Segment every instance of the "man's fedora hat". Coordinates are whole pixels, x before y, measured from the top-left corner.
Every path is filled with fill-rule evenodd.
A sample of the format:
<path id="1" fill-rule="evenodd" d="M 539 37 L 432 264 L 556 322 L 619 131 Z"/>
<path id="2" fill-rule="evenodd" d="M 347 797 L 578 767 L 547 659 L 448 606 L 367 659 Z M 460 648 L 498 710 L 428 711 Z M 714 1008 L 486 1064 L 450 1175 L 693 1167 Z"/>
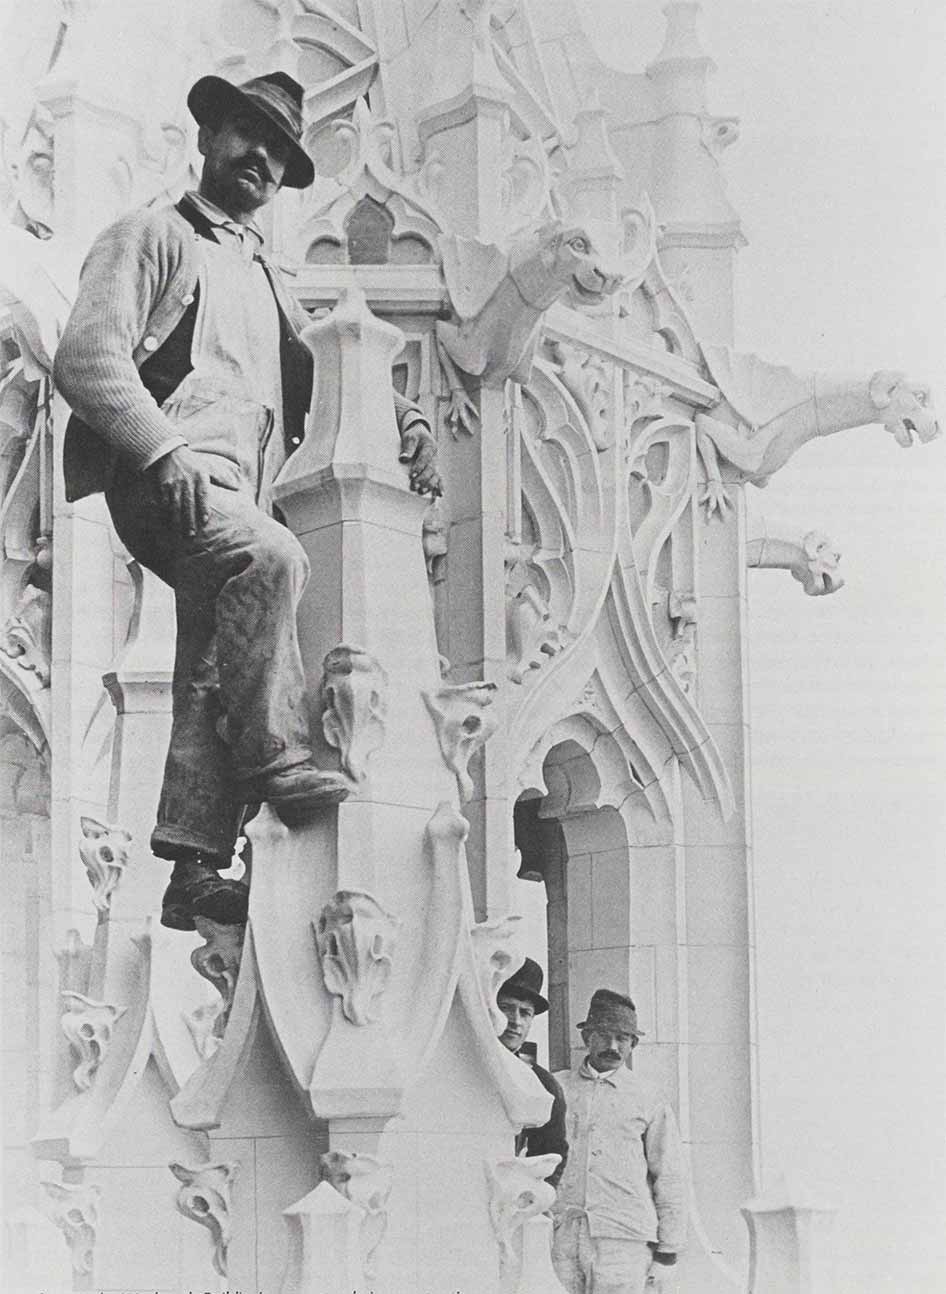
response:
<path id="1" fill-rule="evenodd" d="M 536 962 L 527 957 L 521 967 L 499 987 L 497 997 L 505 995 L 516 997 L 529 1001 L 534 1005 L 536 1014 L 546 1013 L 549 1009 L 549 1003 L 541 993 L 544 977 L 542 969 Z"/>
<path id="2" fill-rule="evenodd" d="M 287 74 L 278 71 L 235 85 L 215 75 L 204 76 L 195 83 L 188 94 L 187 105 L 198 124 L 216 127 L 228 115 L 249 110 L 264 117 L 280 131 L 290 145 L 290 155 L 282 181 L 284 187 L 304 189 L 312 183 L 315 174 L 313 162 L 301 145 L 303 87 Z"/>
<path id="3" fill-rule="evenodd" d="M 606 988 L 594 990 L 588 1010 L 587 1019 L 576 1026 L 580 1029 L 602 1027 L 621 1029 L 638 1037 L 645 1036 L 637 1024 L 637 1017 L 635 1004 L 631 998 Z"/>

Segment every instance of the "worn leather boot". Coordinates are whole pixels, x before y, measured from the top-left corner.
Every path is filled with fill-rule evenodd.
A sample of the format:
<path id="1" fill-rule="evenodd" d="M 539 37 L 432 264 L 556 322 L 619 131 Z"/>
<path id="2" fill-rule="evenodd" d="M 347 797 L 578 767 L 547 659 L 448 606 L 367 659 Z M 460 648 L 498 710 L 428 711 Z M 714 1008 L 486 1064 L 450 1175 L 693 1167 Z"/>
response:
<path id="1" fill-rule="evenodd" d="M 353 788 L 352 782 L 342 773 L 320 770 L 309 761 L 249 780 L 239 788 L 248 803 L 268 802 L 286 825 L 294 825 L 304 820 L 313 812 L 325 806 L 338 803 L 347 798 Z"/>
<path id="2" fill-rule="evenodd" d="M 230 860 L 194 851 L 175 859 L 170 881 L 162 900 L 161 924 L 172 929 L 191 931 L 196 929 L 194 917 L 205 917 L 224 925 L 244 925 L 247 919 L 249 887 L 243 882 L 221 877 L 218 872 L 230 866 Z"/>

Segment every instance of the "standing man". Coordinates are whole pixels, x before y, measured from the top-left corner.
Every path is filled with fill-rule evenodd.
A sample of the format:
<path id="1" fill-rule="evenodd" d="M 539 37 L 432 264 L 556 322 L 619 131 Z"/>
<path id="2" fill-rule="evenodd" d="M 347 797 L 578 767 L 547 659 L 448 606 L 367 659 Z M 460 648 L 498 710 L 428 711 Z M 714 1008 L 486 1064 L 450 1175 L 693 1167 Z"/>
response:
<path id="1" fill-rule="evenodd" d="M 561 1077 L 568 1111 L 567 1124 L 571 1153 L 554 1208 L 555 1228 L 552 1264 L 569 1294 L 636 1294 L 660 1288 L 662 1277 L 685 1244 L 687 1224 L 687 1189 L 683 1152 L 676 1120 L 668 1103 L 625 1065 L 641 1035 L 632 999 L 608 989 L 597 989 L 592 997 L 586 1021 L 579 1025 L 587 1054 L 578 1065 Z"/>
<path id="2" fill-rule="evenodd" d="M 507 1027 L 500 1036 L 501 1043 L 518 1056 L 526 1041 L 535 1016 L 547 1012 L 550 1006 L 541 992 L 544 977 L 541 966 L 527 957 L 519 970 L 502 984 L 497 994 L 497 1005 L 507 1018 Z M 530 1157 L 553 1153 L 561 1156 L 561 1162 L 546 1180 L 556 1188 L 564 1170 L 568 1155 L 568 1145 L 565 1128 L 565 1100 L 560 1085 L 549 1072 L 533 1060 L 531 1066 L 541 1083 L 554 1096 L 550 1119 L 545 1125 L 524 1130 L 517 1135 L 515 1148 L 517 1155 L 525 1151 Z"/>
<path id="3" fill-rule="evenodd" d="M 177 622 L 172 731 L 151 851 L 175 864 L 163 902 L 162 924 L 193 930 L 195 915 L 232 925 L 246 920 L 247 886 L 217 874 L 229 866 L 246 804 L 268 801 L 287 822 L 345 797 L 350 788 L 343 776 L 316 768 L 311 752 L 295 613 L 309 572 L 302 546 L 271 514 L 270 493 L 276 474 L 304 437 L 313 384 L 313 358 L 297 331 L 306 320 L 263 253 L 263 236 L 254 217 L 283 187 L 304 188 L 314 179 L 314 166 L 302 146 L 302 86 L 279 71 L 235 86 L 216 76 L 201 77 L 187 96 L 203 161 L 200 186 L 173 207 L 132 211 L 98 236 L 84 265 L 77 299 L 56 355 L 54 379 L 75 413 L 66 431 L 64 466 L 67 500 L 103 489 L 115 528 L 130 554 L 175 589 Z M 433 440 L 421 410 L 395 393 L 401 461 L 407 464 L 413 490 L 440 493 Z"/>

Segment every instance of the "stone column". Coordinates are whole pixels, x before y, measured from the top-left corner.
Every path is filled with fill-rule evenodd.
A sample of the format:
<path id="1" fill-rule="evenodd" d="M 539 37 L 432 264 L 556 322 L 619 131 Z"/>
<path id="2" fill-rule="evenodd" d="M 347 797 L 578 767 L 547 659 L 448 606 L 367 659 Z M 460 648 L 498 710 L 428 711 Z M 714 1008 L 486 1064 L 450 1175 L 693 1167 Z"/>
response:
<path id="1" fill-rule="evenodd" d="M 495 0 L 443 0 L 439 5 L 434 79 L 429 98 L 417 117 L 417 129 L 424 148 L 425 165 L 447 228 L 456 235 L 501 244 L 505 234 L 504 160 L 509 131 L 509 91 L 494 61 L 489 24 Z M 505 682 L 505 597 L 504 590 L 506 397 L 503 388 L 484 387 L 473 380 L 468 388 L 479 413 L 475 435 L 443 440 L 442 451 L 450 492 L 444 504 L 450 523 L 446 589 L 450 678 L 458 682 L 479 679 L 499 685 L 496 710 L 503 705 L 501 685 Z M 479 917 L 503 915 L 509 904 L 509 884 L 513 871 L 512 810 L 506 797 L 506 757 L 503 722 L 473 766 L 474 793 L 464 812 L 471 825 L 469 851 L 475 911 Z"/>
<path id="2" fill-rule="evenodd" d="M 753 904 L 744 501 L 741 487 L 729 487 L 735 506 L 724 521 L 697 519 L 698 585 L 698 700 L 709 730 L 723 757 L 734 790 L 735 810 L 727 822 L 683 777 L 684 838 L 682 891 L 686 949 L 685 976 L 681 997 L 683 1053 L 688 1092 L 686 1135 L 690 1145 L 698 1209 L 711 1242 L 731 1264 L 745 1244 L 736 1224 L 737 1206 L 758 1180 L 758 1091 Z"/>

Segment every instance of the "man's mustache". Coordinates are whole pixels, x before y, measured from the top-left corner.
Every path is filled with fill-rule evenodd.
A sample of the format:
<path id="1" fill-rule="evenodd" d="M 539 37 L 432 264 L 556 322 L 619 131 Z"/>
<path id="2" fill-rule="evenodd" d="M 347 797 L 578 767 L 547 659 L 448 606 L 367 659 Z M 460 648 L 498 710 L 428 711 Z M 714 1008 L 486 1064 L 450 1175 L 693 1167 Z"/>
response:
<path id="1" fill-rule="evenodd" d="M 234 170 L 247 169 L 252 169 L 256 171 L 264 182 L 273 182 L 273 177 L 265 161 L 257 155 L 244 155 L 234 165 Z"/>
<path id="2" fill-rule="evenodd" d="M 602 1058 L 611 1059 L 620 1059 L 620 1054 L 614 1051 L 606 1051 L 602 1053 L 601 1052 Z"/>

